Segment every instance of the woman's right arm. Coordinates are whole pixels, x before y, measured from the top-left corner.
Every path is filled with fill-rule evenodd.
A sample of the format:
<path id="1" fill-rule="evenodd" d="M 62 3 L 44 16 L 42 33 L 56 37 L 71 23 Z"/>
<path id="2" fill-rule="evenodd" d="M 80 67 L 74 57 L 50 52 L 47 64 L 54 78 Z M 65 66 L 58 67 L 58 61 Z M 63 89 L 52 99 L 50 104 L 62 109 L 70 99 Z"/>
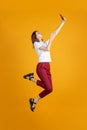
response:
<path id="1" fill-rule="evenodd" d="M 50 36 L 48 45 L 46 47 L 42 46 L 38 49 L 40 49 L 46 51 L 50 51 L 50 48 L 52 43 L 54 39 L 60 31 L 64 24 L 66 20 L 66 18 L 64 18 L 61 14 L 60 16 L 62 20 L 61 24 L 60 24 L 54 32 L 52 32 Z"/>

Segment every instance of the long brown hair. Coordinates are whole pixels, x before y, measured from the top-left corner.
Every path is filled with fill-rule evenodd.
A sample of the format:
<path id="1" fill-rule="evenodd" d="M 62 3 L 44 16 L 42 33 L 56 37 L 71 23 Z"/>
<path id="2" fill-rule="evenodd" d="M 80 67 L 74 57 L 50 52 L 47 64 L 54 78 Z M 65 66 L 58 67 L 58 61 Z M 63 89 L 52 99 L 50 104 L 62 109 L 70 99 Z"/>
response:
<path id="1" fill-rule="evenodd" d="M 31 36 L 31 40 L 33 45 L 34 45 L 34 42 L 39 42 L 39 41 L 36 37 L 36 32 L 37 32 L 39 31 L 34 31 Z"/>

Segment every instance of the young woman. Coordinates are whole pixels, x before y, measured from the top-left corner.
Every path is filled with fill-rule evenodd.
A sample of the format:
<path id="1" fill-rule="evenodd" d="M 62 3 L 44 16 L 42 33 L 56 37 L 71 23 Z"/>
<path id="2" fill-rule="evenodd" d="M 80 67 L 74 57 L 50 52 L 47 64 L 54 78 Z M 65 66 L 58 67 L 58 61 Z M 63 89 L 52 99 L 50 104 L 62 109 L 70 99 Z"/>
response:
<path id="1" fill-rule="evenodd" d="M 30 73 L 26 75 L 22 76 L 26 79 L 28 79 L 35 83 L 37 84 L 35 85 L 41 86 L 44 90 L 35 98 L 31 98 L 29 99 L 30 107 L 30 108 L 33 112 L 36 106 L 36 103 L 42 98 L 51 93 L 53 89 L 52 84 L 52 79 L 50 69 L 50 64 L 51 60 L 50 51 L 51 45 L 54 39 L 57 35 L 63 26 L 66 20 L 66 18 L 64 18 L 61 14 L 60 16 L 62 21 L 61 23 L 55 31 L 51 33 L 50 37 L 48 38 L 50 39 L 45 42 L 43 42 L 43 36 L 40 32 L 36 31 L 33 32 L 31 36 L 31 39 L 35 49 L 38 55 L 38 63 L 36 69 L 37 75 L 39 76 L 40 80 L 36 80 L 34 77 L 34 73 Z"/>

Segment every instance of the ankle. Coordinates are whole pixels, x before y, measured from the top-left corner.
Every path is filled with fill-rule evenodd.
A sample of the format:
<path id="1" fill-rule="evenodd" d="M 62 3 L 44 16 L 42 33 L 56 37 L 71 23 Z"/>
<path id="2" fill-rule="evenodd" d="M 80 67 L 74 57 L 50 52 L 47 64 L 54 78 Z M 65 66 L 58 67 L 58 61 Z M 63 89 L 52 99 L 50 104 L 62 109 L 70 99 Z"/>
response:
<path id="1" fill-rule="evenodd" d="M 34 98 L 34 102 L 36 103 L 42 98 L 40 96 L 36 96 L 38 97 Z"/>
<path id="2" fill-rule="evenodd" d="M 36 98 L 35 100 L 34 98 L 34 104 L 38 103 L 37 102 Z"/>
<path id="3" fill-rule="evenodd" d="M 32 78 L 31 77 L 31 81 L 36 83 L 38 81 L 36 79 Z"/>

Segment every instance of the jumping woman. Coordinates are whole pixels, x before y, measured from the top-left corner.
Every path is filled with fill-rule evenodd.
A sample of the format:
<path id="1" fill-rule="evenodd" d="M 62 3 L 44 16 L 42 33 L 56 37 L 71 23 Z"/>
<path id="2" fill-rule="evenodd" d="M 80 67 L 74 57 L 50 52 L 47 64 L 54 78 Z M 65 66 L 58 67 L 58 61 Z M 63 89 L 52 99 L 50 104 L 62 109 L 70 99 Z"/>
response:
<path id="1" fill-rule="evenodd" d="M 31 39 L 35 49 L 38 55 L 38 63 L 36 68 L 36 72 L 40 79 L 40 80 L 35 79 L 34 77 L 34 73 L 30 73 L 23 76 L 26 79 L 28 79 L 33 82 L 37 85 L 42 87 L 44 90 L 40 93 L 39 94 L 36 98 L 30 98 L 29 100 L 31 112 L 32 110 L 33 112 L 36 106 L 36 103 L 42 98 L 49 94 L 53 91 L 52 82 L 52 78 L 50 70 L 50 64 L 51 60 L 50 51 L 51 45 L 54 39 L 57 35 L 63 26 L 66 20 L 66 18 L 64 18 L 61 14 L 60 17 L 62 21 L 61 23 L 55 31 L 51 33 L 50 37 L 49 38 L 45 43 L 43 40 L 43 36 L 40 32 L 36 31 L 33 32 L 31 36 Z"/>

